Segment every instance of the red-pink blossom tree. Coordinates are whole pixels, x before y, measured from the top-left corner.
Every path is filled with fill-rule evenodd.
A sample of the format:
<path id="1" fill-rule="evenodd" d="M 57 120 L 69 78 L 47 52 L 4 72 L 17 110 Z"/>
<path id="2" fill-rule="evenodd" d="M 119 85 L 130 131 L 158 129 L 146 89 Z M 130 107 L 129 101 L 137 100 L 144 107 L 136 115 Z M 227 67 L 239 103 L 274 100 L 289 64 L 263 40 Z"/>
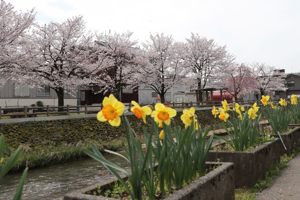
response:
<path id="1" fill-rule="evenodd" d="M 223 86 L 233 97 L 236 102 L 240 96 L 251 93 L 251 92 L 255 91 L 257 82 L 256 83 L 256 78 L 253 73 L 253 70 L 249 67 L 244 64 L 233 64 L 223 69 L 222 76 L 220 76 L 220 79 L 224 81 L 224 85 Z"/>

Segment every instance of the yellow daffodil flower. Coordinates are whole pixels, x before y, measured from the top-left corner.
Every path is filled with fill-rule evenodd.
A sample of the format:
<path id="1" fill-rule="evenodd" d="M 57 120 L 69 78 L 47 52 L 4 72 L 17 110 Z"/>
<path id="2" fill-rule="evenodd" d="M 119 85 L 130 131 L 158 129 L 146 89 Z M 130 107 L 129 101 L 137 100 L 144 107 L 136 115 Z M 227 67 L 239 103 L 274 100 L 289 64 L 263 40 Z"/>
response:
<path id="1" fill-rule="evenodd" d="M 219 115 L 219 119 L 222 121 L 227 122 L 228 118 L 229 118 L 229 114 L 223 109 L 220 109 Z"/>
<path id="2" fill-rule="evenodd" d="M 244 106 L 240 106 L 240 109 L 243 113 L 245 111 L 245 107 Z"/>
<path id="3" fill-rule="evenodd" d="M 287 101 L 285 99 L 281 98 L 280 97 L 279 105 L 283 107 L 286 107 L 287 105 Z"/>
<path id="4" fill-rule="evenodd" d="M 256 119 L 257 115 L 257 110 L 256 112 L 255 108 L 251 107 L 248 111 L 248 117 L 253 120 Z"/>
<path id="5" fill-rule="evenodd" d="M 181 114 L 181 119 L 185 126 L 186 129 L 188 127 L 195 123 L 195 120 L 198 120 L 195 118 L 197 118 L 195 114 L 195 109 L 196 108 L 192 107 L 188 109 L 184 109 L 183 112 L 182 116 Z"/>
<path id="6" fill-rule="evenodd" d="M 258 108 L 257 103 L 254 103 L 252 106 L 252 107 L 254 110 L 256 114 L 259 110 L 259 106 Z"/>
<path id="7" fill-rule="evenodd" d="M 273 104 L 275 103 L 271 102 L 269 103 L 272 109 L 277 109 L 277 106 Z"/>
<path id="8" fill-rule="evenodd" d="M 238 117 L 241 121 L 243 118 L 242 113 L 241 109 L 242 109 L 240 105 L 237 103 L 234 104 L 234 109 L 237 114 L 238 114 Z"/>
<path id="9" fill-rule="evenodd" d="M 260 100 L 263 105 L 264 106 L 268 105 L 268 104 L 270 97 L 271 96 L 264 96 L 264 94 L 261 98 L 261 100 Z"/>
<path id="10" fill-rule="evenodd" d="M 291 104 L 293 105 L 297 105 L 298 103 L 298 96 L 293 94 L 292 96 L 291 94 Z"/>
<path id="11" fill-rule="evenodd" d="M 160 140 L 164 140 L 165 136 L 165 134 L 164 130 L 161 130 L 159 134 L 159 138 Z"/>
<path id="12" fill-rule="evenodd" d="M 240 110 L 240 105 L 237 103 L 235 103 L 234 105 L 234 109 L 237 113 L 238 110 Z"/>
<path id="13" fill-rule="evenodd" d="M 230 109 L 227 101 L 228 100 L 224 100 L 220 103 L 222 103 L 222 106 L 225 112 L 226 112 Z"/>
<path id="14" fill-rule="evenodd" d="M 131 107 L 131 111 L 138 119 L 142 119 L 145 124 L 146 122 L 146 117 L 147 115 L 151 115 L 152 111 L 150 107 L 149 106 L 145 106 L 141 107 L 137 102 L 133 101 L 131 101 L 131 103 L 133 106 Z"/>
<path id="15" fill-rule="evenodd" d="M 102 110 L 98 112 L 97 116 L 97 120 L 104 122 L 108 121 L 111 126 L 115 126 L 116 127 L 120 126 L 121 122 L 121 120 L 120 116 L 123 115 L 125 108 L 124 104 L 116 99 L 113 94 L 109 94 L 111 95 L 108 97 L 104 97 L 102 104 Z"/>
<path id="16" fill-rule="evenodd" d="M 214 116 L 215 119 L 219 113 L 218 109 L 214 106 L 213 105 L 212 111 L 211 111 L 213 116 Z"/>
<path id="17" fill-rule="evenodd" d="M 162 127 L 163 125 L 163 123 L 167 125 L 170 125 L 171 119 L 176 116 L 177 113 L 176 110 L 166 106 L 164 104 L 160 103 L 156 103 L 155 108 L 151 115 L 154 119 L 155 122 L 159 124 L 159 127 Z"/>

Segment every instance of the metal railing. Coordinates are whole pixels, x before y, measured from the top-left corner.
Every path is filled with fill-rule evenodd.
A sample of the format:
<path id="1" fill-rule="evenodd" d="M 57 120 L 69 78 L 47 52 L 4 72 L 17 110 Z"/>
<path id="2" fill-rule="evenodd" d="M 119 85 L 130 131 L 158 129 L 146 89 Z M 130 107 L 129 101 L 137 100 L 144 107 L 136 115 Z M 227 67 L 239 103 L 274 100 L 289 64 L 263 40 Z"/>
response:
<path id="1" fill-rule="evenodd" d="M 7 118 L 20 118 L 27 117 L 50 116 L 68 115 L 73 114 L 91 114 L 96 113 L 101 109 L 101 105 L 97 105 L 85 105 L 71 106 L 69 105 L 61 107 L 55 106 L 45 106 L 41 107 L 35 106 L 11 107 L 0 107 L 0 119 Z M 178 108 L 197 107 L 203 108 L 205 107 L 218 106 L 222 105 L 220 101 L 208 101 L 204 102 L 200 102 L 202 103 L 196 102 L 184 102 L 176 103 L 178 102 L 166 103 L 166 105 L 167 105 L 174 108 Z M 245 105 L 248 105 L 253 103 L 253 101 L 239 101 L 238 103 Z M 129 103 L 124 104 L 128 107 L 129 107 Z M 154 104 L 151 105 L 154 107 Z"/>

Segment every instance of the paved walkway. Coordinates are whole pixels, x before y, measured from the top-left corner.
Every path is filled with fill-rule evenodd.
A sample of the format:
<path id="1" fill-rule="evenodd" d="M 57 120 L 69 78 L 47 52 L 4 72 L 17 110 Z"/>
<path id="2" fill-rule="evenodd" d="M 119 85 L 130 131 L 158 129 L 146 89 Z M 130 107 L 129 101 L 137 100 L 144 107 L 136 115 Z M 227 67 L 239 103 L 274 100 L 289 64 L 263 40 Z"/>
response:
<path id="1" fill-rule="evenodd" d="M 283 170 L 280 176 L 276 179 L 271 187 L 263 191 L 257 195 L 257 200 L 300 200 L 300 154 L 298 154 L 294 159 L 290 161 L 287 168 Z"/>

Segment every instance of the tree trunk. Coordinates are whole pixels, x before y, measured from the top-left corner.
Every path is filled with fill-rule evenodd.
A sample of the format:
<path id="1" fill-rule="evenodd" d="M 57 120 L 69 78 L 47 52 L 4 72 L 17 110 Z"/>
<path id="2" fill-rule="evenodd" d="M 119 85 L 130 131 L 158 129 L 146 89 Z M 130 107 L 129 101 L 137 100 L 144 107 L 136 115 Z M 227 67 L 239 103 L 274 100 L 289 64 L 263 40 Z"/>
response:
<path id="1" fill-rule="evenodd" d="M 260 94 L 261 96 L 265 95 L 264 89 L 260 88 Z"/>
<path id="2" fill-rule="evenodd" d="M 198 103 L 202 102 L 203 100 L 201 86 L 201 80 L 198 80 L 197 89 L 197 99 Z"/>
<path id="3" fill-rule="evenodd" d="M 234 102 L 237 102 L 238 100 L 238 98 L 237 93 L 234 93 Z"/>
<path id="4" fill-rule="evenodd" d="M 55 91 L 57 95 L 58 99 L 58 111 L 63 111 L 64 101 L 64 88 L 60 87 L 59 88 L 55 88 Z"/>
<path id="5" fill-rule="evenodd" d="M 165 103 L 165 95 L 162 93 L 159 94 L 161 103 Z"/>

